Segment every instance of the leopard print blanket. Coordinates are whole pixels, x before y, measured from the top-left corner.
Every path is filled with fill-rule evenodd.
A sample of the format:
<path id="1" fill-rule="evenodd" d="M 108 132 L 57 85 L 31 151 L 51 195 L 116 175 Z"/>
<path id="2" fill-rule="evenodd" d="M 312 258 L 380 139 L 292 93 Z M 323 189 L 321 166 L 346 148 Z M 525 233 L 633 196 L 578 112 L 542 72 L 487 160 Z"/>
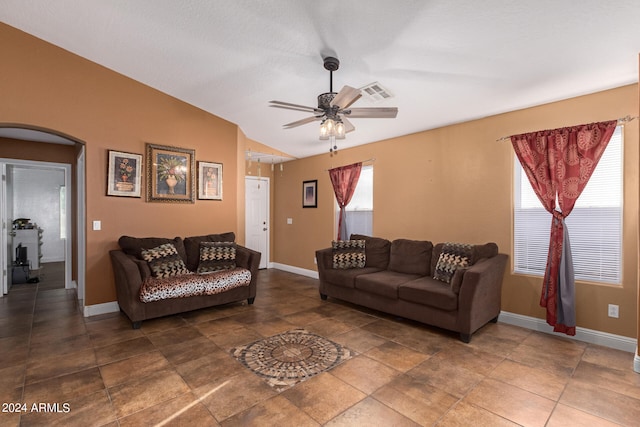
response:
<path id="1" fill-rule="evenodd" d="M 182 298 L 200 295 L 211 295 L 221 293 L 242 286 L 248 286 L 251 281 L 251 273 L 249 270 L 239 267 L 232 269 L 203 274 L 190 273 L 166 278 L 160 278 L 150 277 L 144 280 L 141 286 L 139 297 L 141 302 L 150 302 L 173 298 Z"/>

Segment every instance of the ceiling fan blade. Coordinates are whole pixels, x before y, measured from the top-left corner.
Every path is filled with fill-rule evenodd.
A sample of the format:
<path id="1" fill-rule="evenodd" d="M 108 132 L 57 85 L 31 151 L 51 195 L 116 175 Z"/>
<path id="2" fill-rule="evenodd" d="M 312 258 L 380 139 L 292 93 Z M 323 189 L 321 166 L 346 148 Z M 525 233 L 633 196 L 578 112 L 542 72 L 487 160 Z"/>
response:
<path id="1" fill-rule="evenodd" d="M 349 133 L 350 132 L 355 131 L 355 127 L 346 117 L 342 117 L 341 119 L 344 124 L 345 128 L 345 133 Z"/>
<path id="2" fill-rule="evenodd" d="M 360 98 L 362 95 L 360 90 L 349 86 L 345 85 L 340 91 L 333 99 L 330 104 L 332 107 L 335 106 L 339 107 L 341 110 L 347 108 Z"/>
<path id="3" fill-rule="evenodd" d="M 272 107 L 308 112 L 324 112 L 317 108 L 295 104 L 279 101 L 269 101 L 271 105 L 269 106 Z"/>
<path id="4" fill-rule="evenodd" d="M 322 120 L 322 116 L 311 116 L 313 117 L 309 117 L 293 122 L 283 125 L 284 128 L 288 129 L 302 125 L 316 121 Z"/>
<path id="5" fill-rule="evenodd" d="M 351 118 L 396 118 L 398 111 L 397 107 L 366 107 L 364 108 L 355 108 L 343 111 L 343 114 Z"/>

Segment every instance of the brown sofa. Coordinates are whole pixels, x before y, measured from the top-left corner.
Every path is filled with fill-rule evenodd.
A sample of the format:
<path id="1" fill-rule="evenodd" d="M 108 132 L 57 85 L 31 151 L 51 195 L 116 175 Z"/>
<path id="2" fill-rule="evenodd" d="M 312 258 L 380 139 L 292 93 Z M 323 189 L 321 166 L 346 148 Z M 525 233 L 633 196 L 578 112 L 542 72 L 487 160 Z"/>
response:
<path id="1" fill-rule="evenodd" d="M 501 308 L 501 287 L 507 259 L 506 254 L 499 254 L 497 244 L 473 245 L 468 267 L 455 269 L 449 283 L 433 278 L 444 246 L 443 242 L 434 246 L 431 242 L 400 239 L 391 242 L 385 239 L 352 234 L 351 240 L 364 240 L 366 261 L 364 267 L 348 268 L 334 268 L 334 249 L 328 248 L 316 251 L 316 256 L 320 281 L 319 292 L 324 301 L 328 296 L 459 333 L 462 341 L 468 343 L 473 333 L 490 321 L 496 322 Z"/>
<path id="2" fill-rule="evenodd" d="M 154 280 L 148 264 L 142 257 L 142 251 L 158 247 L 167 243 L 172 243 L 189 272 L 196 272 L 200 261 L 200 242 L 235 242 L 235 233 L 227 233 L 188 237 L 184 239 L 177 237 L 173 239 L 163 238 L 141 238 L 122 236 L 118 242 L 122 249 L 109 251 L 114 273 L 118 304 L 120 308 L 131 320 L 134 329 L 139 328 L 143 320 L 145 320 L 189 311 L 207 307 L 246 300 L 249 304 L 253 304 L 256 294 L 257 273 L 259 269 L 260 253 L 236 244 L 235 249 L 235 263 L 237 267 L 233 272 L 244 273 L 245 279 L 250 272 L 250 280 L 248 284 L 209 295 L 196 295 L 184 297 L 175 297 L 147 302 L 141 302 L 141 289 L 145 281 Z M 205 277 L 212 283 L 218 273 L 214 272 L 205 275 L 187 274 L 176 278 L 195 279 Z M 154 279 L 157 281 L 165 279 Z"/>

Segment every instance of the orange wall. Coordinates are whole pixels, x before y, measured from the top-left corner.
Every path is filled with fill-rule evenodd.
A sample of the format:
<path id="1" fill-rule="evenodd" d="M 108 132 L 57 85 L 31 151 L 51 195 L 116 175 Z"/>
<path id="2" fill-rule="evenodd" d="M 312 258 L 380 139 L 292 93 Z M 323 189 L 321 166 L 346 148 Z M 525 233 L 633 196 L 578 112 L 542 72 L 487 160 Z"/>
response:
<path id="1" fill-rule="evenodd" d="M 117 247 L 117 239 L 122 235 L 175 237 L 237 230 L 239 223 L 239 196 L 244 204 L 241 177 L 245 175 L 238 157 L 244 150 L 237 126 L 169 96 L 17 30 L 0 23 L 0 49 L 3 55 L 2 77 L 0 81 L 0 123 L 12 123 L 59 131 L 84 142 L 86 146 L 86 205 L 87 225 L 94 220 L 102 220 L 102 231 L 86 230 L 86 306 L 114 301 L 116 297 L 108 251 Z M 197 201 L 193 204 L 147 203 L 144 198 L 106 197 L 107 149 L 144 154 L 145 142 L 196 149 L 196 160 L 224 163 L 224 201 Z"/>
<path id="2" fill-rule="evenodd" d="M 513 151 L 508 140 L 497 142 L 500 137 L 526 132 L 638 115 L 638 86 L 634 84 L 616 89 L 383 141 L 340 151 L 332 158 L 329 153 L 286 163 L 284 175 L 275 177 L 274 253 L 272 258 L 275 262 L 315 271 L 314 250 L 329 246 L 334 236 L 334 198 L 326 169 L 374 158 L 374 235 L 390 239 L 401 238 L 426 239 L 434 242 L 457 241 L 476 243 L 495 241 L 504 253 L 512 254 L 512 195 Z M 578 326 L 636 338 L 638 293 L 638 220 L 639 188 L 638 119 L 625 126 L 624 270 L 622 286 L 579 283 L 576 290 Z M 544 319 L 544 310 L 538 306 L 542 279 L 511 274 L 509 270 L 504 276 L 503 311 Z M 318 179 L 318 209 L 301 208 L 302 181 Z M 608 303 L 620 305 L 620 319 L 607 318 Z M 285 218 L 293 218 L 293 224 L 287 226 Z"/>

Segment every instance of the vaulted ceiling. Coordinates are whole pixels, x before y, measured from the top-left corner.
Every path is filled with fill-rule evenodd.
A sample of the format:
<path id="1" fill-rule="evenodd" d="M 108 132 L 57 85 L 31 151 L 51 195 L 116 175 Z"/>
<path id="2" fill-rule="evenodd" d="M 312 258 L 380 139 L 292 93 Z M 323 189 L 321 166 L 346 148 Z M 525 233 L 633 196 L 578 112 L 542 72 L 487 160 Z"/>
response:
<path id="1" fill-rule="evenodd" d="M 335 92 L 347 85 L 359 88 L 377 81 L 394 96 L 379 102 L 362 97 L 353 107 L 398 106 L 397 119 L 351 119 L 357 129 L 338 145 L 345 148 L 638 82 L 640 3 L 636 0 L 545 0 L 527 1 L 501 0 L 376 0 L 315 0 L 61 0 L 48 2 L 37 0 L 3 0 L 0 12 L 1 21 L 239 125 L 249 138 L 300 158 L 329 151 L 327 142 L 318 140 L 318 121 L 285 131 L 281 125 L 304 118 L 308 113 L 267 107 L 271 99 L 315 107 L 317 95 L 329 90 L 329 73 L 323 67 L 323 56 L 336 56 L 342 64 L 332 77 Z"/>

